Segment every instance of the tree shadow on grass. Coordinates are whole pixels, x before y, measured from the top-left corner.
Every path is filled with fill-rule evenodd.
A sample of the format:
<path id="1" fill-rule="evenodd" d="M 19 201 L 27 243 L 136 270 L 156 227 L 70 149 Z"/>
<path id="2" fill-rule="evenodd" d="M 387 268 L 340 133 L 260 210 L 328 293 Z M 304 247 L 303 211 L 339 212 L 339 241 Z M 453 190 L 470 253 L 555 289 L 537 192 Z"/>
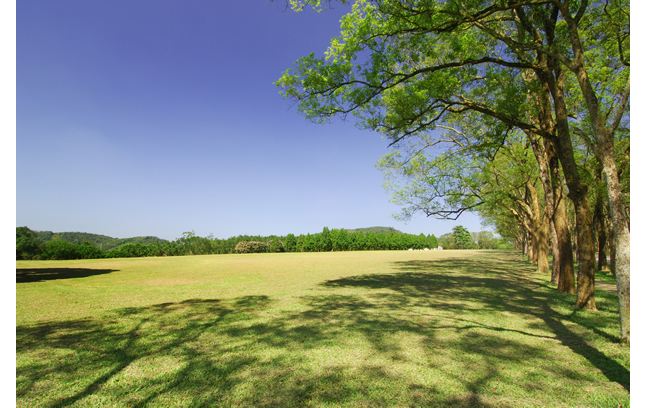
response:
<path id="1" fill-rule="evenodd" d="M 628 371 L 584 340 L 572 327 L 573 322 L 550 307 L 551 302 L 567 301 L 529 277 L 531 272 L 503 259 L 499 262 L 445 261 L 398 263 L 396 273 L 360 275 L 321 283 L 320 290 L 299 298 L 298 306 L 283 310 L 267 296 L 248 296 L 225 300 L 197 299 L 121 309 L 97 318 L 43 323 L 17 327 L 17 398 L 20 406 L 212 406 L 295 407 L 328 405 L 343 406 L 433 406 L 472 407 L 541 406 L 558 405 L 560 397 L 599 386 L 600 377 L 574 366 L 554 349 L 582 356 L 608 378 L 628 388 Z M 503 318 L 505 313 L 520 315 L 530 323 L 515 326 Z M 604 385 L 614 393 L 611 398 L 625 399 L 625 392 Z"/>
<path id="2" fill-rule="evenodd" d="M 384 295 L 394 299 L 400 298 L 400 306 L 415 304 L 425 304 L 435 310 L 448 309 L 458 312 L 481 310 L 493 310 L 499 312 L 510 312 L 538 318 L 542 321 L 541 327 L 550 329 L 551 335 L 542 335 L 519 330 L 472 322 L 471 328 L 480 327 L 488 330 L 514 332 L 530 336 L 555 339 L 585 359 L 604 374 L 607 379 L 617 383 L 629 391 L 630 375 L 629 370 L 588 343 L 584 337 L 569 328 L 562 321 L 574 322 L 611 341 L 619 339 L 598 328 L 610 325 L 614 328 L 617 314 L 595 315 L 573 313 L 569 315 L 559 313 L 549 306 L 564 303 L 563 295 L 550 290 L 545 290 L 545 286 L 532 279 L 532 268 L 519 268 L 518 263 L 500 260 L 495 262 L 478 260 L 457 259 L 431 261 L 421 260 L 398 262 L 394 265 L 400 272 L 395 273 L 363 275 L 328 281 L 323 284 L 328 287 L 351 287 L 393 291 L 395 295 Z M 613 309 L 616 302 L 613 294 L 605 293 L 601 295 L 605 309 Z M 470 308 L 465 306 L 465 298 L 475 305 Z M 468 271 L 466 275 L 452 273 L 457 270 Z"/>
<path id="3" fill-rule="evenodd" d="M 97 275 L 106 274 L 118 271 L 113 269 L 100 269 L 78 268 L 31 268 L 27 269 L 23 268 L 16 268 L 16 283 L 41 282 L 52 280 L 78 278 L 87 277 Z"/>
<path id="4" fill-rule="evenodd" d="M 201 406 L 296 407 L 326 404 L 348 404 L 354 406 L 389 406 L 388 396 L 395 378 L 380 366 L 367 364 L 352 366 L 340 363 L 320 370 L 308 363 L 300 352 L 325 345 L 325 340 L 334 338 L 338 330 L 297 314 L 287 314 L 258 323 L 259 316 L 272 304 L 266 296 L 247 296 L 224 301 L 215 299 L 195 299 L 174 303 L 166 303 L 145 307 L 121 309 L 105 318 L 43 323 L 17 327 L 17 352 L 20 357 L 17 368 L 17 389 L 18 405 L 59 407 L 72 405 L 131 406 Z"/>
<path id="5" fill-rule="evenodd" d="M 200 337 L 216 329 L 234 314 L 240 322 L 246 313 L 267 303 L 267 297 L 252 296 L 226 303 L 213 299 L 193 299 L 175 303 L 166 303 L 147 307 L 122 309 L 102 320 L 90 319 L 43 323 L 17 327 L 17 353 L 35 357 L 17 367 L 17 394 L 19 398 L 31 394 L 42 386 L 42 382 L 72 383 L 72 386 L 57 389 L 34 405 L 55 406 L 67 406 L 109 389 L 108 397 L 127 405 L 143 405 L 171 390 L 177 391 L 187 387 L 197 392 L 208 384 L 210 393 L 231 385 L 231 381 L 215 381 L 244 366 L 256 362 L 254 357 L 222 358 L 216 364 L 205 357 L 223 350 L 222 344 L 211 344 L 208 353 L 197 352 Z M 134 385 L 140 392 L 131 392 Z M 54 358 L 58 354 L 68 358 Z"/>

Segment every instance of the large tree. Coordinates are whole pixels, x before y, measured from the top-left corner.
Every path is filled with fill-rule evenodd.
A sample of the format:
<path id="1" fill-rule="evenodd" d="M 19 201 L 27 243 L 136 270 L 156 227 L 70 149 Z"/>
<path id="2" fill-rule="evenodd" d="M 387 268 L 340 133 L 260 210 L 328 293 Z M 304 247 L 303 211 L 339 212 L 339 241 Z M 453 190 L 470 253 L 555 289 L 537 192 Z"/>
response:
<path id="1" fill-rule="evenodd" d="M 616 266 L 622 323 L 621 339 L 629 340 L 629 273 L 628 224 L 614 152 L 615 134 L 625 121 L 628 104 L 627 6 L 621 2 L 610 3 L 560 0 L 489 1 L 467 0 L 431 1 L 357 0 L 341 22 L 341 35 L 333 39 L 323 58 L 312 54 L 300 59 L 294 69 L 286 72 L 278 82 L 287 96 L 296 98 L 302 111 L 311 118 L 323 120 L 335 115 L 356 114 L 364 125 L 387 135 L 394 145 L 414 134 L 439 135 L 438 126 L 460 122 L 462 117 L 476 115 L 485 123 L 493 121 L 500 127 L 518 129 L 553 150 L 561 166 L 570 198 L 574 203 L 579 261 L 577 306 L 595 310 L 594 277 L 596 267 L 591 208 L 588 199 L 588 187 L 580 177 L 573 144 L 573 132 L 583 134 L 591 150 L 602 164 L 607 186 L 617 259 Z M 294 1 L 295 9 L 308 3 L 320 7 L 320 2 Z"/>

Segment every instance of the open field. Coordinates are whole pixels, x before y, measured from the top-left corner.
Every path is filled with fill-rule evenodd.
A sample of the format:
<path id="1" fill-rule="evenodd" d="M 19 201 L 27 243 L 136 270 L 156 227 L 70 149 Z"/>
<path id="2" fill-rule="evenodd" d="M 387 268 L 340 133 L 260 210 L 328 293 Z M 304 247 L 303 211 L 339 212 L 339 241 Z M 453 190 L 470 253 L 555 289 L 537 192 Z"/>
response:
<path id="1" fill-rule="evenodd" d="M 17 405 L 23 407 L 71 405 L 100 407 L 163 406 L 315 406 L 552 407 L 629 406 L 629 347 L 617 345 L 618 324 L 616 298 L 609 283 L 597 292 L 599 312 L 572 312 L 573 297 L 558 293 L 516 253 L 482 251 L 358 252 L 230 255 L 78 261 L 18 261 L 17 269 Z"/>

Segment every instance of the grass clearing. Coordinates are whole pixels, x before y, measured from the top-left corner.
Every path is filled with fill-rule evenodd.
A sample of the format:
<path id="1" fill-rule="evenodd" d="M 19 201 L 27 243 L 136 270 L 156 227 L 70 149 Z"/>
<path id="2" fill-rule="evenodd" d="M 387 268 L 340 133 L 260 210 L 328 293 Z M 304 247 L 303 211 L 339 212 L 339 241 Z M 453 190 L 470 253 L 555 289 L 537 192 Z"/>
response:
<path id="1" fill-rule="evenodd" d="M 379 406 L 612 407 L 629 405 L 629 348 L 617 344 L 618 325 L 616 296 L 612 291 L 598 290 L 598 313 L 572 311 L 573 297 L 558 293 L 516 253 L 487 251 L 361 252 L 225 255 L 181 257 L 63 261 L 18 261 L 17 266 L 17 406 L 63 406 L 125 407 L 136 406 L 335 406 L 372 407 Z"/>

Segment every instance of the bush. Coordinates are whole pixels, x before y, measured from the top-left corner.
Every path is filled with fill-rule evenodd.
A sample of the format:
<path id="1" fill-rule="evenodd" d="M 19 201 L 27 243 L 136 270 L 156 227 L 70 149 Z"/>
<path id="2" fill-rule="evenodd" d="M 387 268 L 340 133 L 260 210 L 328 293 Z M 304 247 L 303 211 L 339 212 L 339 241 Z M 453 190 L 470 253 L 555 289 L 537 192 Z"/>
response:
<path id="1" fill-rule="evenodd" d="M 85 243 L 77 244 L 76 250 L 80 259 L 96 259 L 104 257 L 104 252 L 96 246 L 87 242 L 83 242 Z"/>
<path id="2" fill-rule="evenodd" d="M 281 240 L 274 239 L 274 240 L 269 241 L 269 246 L 268 244 L 269 252 L 285 252 L 285 246 Z"/>
<path id="3" fill-rule="evenodd" d="M 81 259 L 81 253 L 79 250 L 79 246 L 75 244 L 66 241 L 55 239 L 45 243 L 41 257 L 41 259 L 60 260 Z"/>
<path id="4" fill-rule="evenodd" d="M 153 246 L 139 243 L 126 243 L 114 248 L 107 253 L 107 257 L 114 258 L 139 257 L 154 256 L 156 251 L 155 251 Z"/>
<path id="5" fill-rule="evenodd" d="M 16 259 L 37 259 L 41 251 L 41 245 L 35 232 L 26 227 L 16 227 Z"/>
<path id="6" fill-rule="evenodd" d="M 269 246 L 267 243 L 259 241 L 241 241 L 236 244 L 234 249 L 236 253 L 260 253 L 269 252 Z"/>

